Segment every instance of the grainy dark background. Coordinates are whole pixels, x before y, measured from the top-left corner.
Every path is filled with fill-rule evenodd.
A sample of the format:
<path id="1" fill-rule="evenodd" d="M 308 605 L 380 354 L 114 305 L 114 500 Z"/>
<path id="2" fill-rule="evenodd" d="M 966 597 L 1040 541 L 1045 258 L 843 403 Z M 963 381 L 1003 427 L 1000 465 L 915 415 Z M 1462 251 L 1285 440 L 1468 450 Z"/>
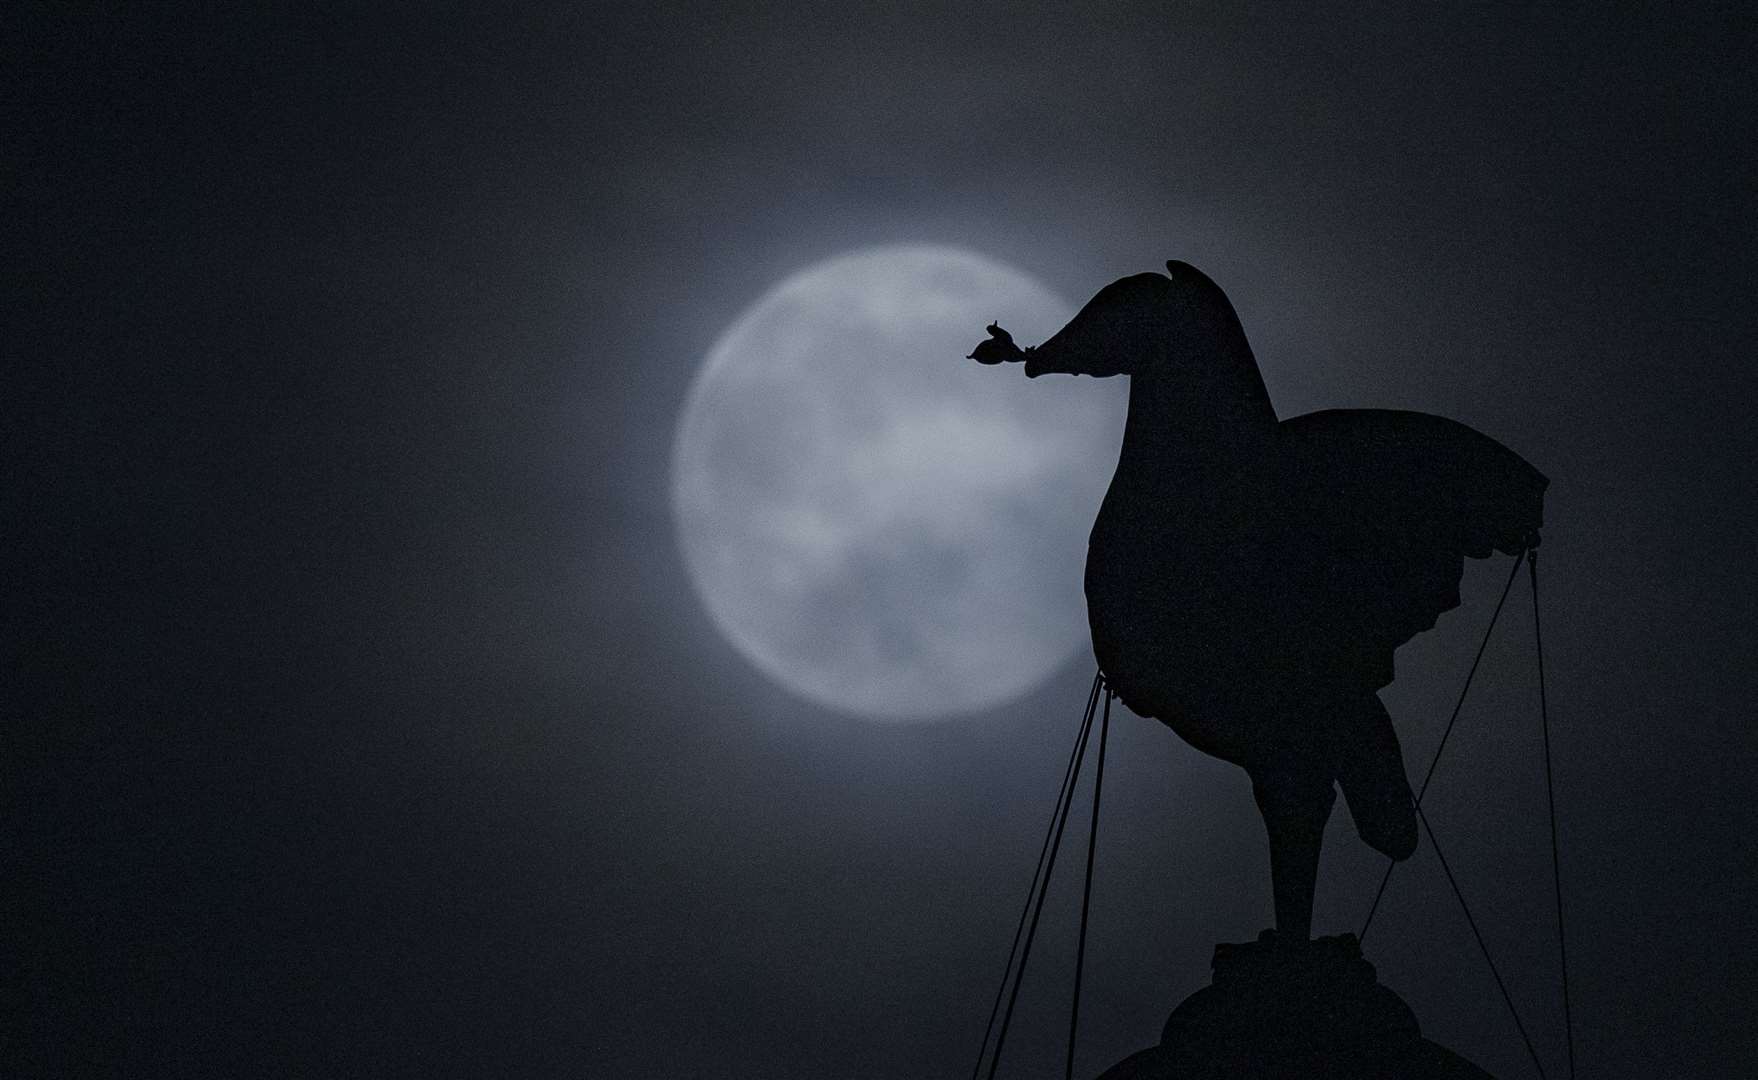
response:
<path id="1" fill-rule="evenodd" d="M 713 631 L 684 581 L 666 510 L 667 453 L 682 392 L 713 337 L 772 282 L 814 260 L 871 242 L 953 242 L 1017 264 L 1078 302 L 1112 278 L 1186 258 L 1232 292 L 1284 415 L 1344 404 L 1435 410 L 1509 442 L 1554 478 L 1543 564 L 1582 1076 L 1740 1076 L 1756 1071 L 1752 690 L 1753 21 L 1734 7 L 1584 5 L 1554 12 L 1352 5 L 1350 13 L 1172 6 L 565 5 L 443 6 L 198 12 L 167 6 L 27 5 L 7 9 L 3 529 L 9 556 L 4 803 L 6 1072 L 21 1075 L 955 1076 L 968 1069 L 1088 673 L 1083 661 L 1008 709 L 938 724 L 890 727 L 821 713 L 763 682 Z M 1153 1041 L 1166 1010 L 1203 980 L 1212 943 L 1249 938 L 1271 918 L 1262 842 L 1243 776 L 1128 716 L 1116 729 L 1087 983 L 1086 1072 Z M 1436 820 L 1554 1076 L 1562 1061 L 1526 599 L 1518 592 L 1433 794 Z M 1368 951 L 1435 1037 L 1507 1077 L 1530 1067 L 1428 852 L 1399 874 Z M 1466 607 L 1402 653 L 1391 705 L 1414 768 L 1426 761 L 1504 568 L 1473 567 Z M 1073 911 L 1058 893 L 1010 1059 L 1019 1077 L 1056 1072 Z M 1321 929 L 1355 927 L 1378 869 L 1338 812 L 1319 897 Z"/>

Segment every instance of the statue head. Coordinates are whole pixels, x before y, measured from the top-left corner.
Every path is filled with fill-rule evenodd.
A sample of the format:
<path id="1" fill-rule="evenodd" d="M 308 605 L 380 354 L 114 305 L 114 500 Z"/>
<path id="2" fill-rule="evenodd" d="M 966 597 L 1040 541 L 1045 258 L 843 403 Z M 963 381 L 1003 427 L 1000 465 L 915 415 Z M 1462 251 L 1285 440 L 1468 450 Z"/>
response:
<path id="1" fill-rule="evenodd" d="M 1244 335 L 1229 300 L 1213 281 L 1189 264 L 1170 260 L 1167 274 L 1143 273 L 1119 279 L 1098 292 L 1065 327 L 1036 348 L 1019 349 L 1004 329 L 990 325 L 991 339 L 980 344 L 970 357 L 984 363 L 1023 362 L 1028 377 L 1050 374 L 1101 376 L 1151 374 L 1214 351 L 1218 345 L 1244 347 Z"/>

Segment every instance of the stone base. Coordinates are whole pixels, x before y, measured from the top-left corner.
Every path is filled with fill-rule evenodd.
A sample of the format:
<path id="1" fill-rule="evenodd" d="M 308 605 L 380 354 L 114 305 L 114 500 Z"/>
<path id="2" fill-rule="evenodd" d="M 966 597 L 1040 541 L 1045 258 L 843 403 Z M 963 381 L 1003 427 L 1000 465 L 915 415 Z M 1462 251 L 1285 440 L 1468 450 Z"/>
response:
<path id="1" fill-rule="evenodd" d="M 1214 957 L 1212 984 L 1188 997 L 1168 1018 L 1159 1046 L 1137 1053 L 1104 1073 L 1098 1080 L 1207 1080 L 1211 1078 L 1333 1078 L 1355 1080 L 1491 1080 L 1488 1074 L 1450 1051 L 1423 1038 L 1413 1013 L 1395 993 L 1378 983 L 1374 967 L 1363 958 L 1356 937 L 1350 934 L 1282 944 L 1267 930 L 1256 943 L 1217 945 Z"/>

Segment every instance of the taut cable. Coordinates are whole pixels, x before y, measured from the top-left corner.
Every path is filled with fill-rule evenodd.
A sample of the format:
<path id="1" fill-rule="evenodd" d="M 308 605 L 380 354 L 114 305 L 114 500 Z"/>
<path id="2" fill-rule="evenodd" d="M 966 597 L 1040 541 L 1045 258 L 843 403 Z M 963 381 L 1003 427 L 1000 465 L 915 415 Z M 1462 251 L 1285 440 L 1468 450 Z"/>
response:
<path id="1" fill-rule="evenodd" d="M 1094 688 L 1090 693 L 1081 731 L 1069 770 L 1068 779 L 1051 834 L 1040 881 L 1034 882 L 1037 886 L 1035 903 L 1028 897 L 1032 912 L 1019 954 L 1019 961 L 995 1043 L 987 1076 L 992 1080 L 997 1072 L 1002 1051 L 1022 984 L 1070 808 L 1074 784 L 1078 777 L 1089 737 L 1102 676 L 1095 676 Z"/>
<path id="2" fill-rule="evenodd" d="M 1482 935 L 1459 886 L 1442 852 L 1426 814 L 1418 804 L 1417 814 L 1434 850 L 1441 867 L 1481 951 L 1497 986 L 1539 1075 L 1541 1080 L 1545 1080 L 1544 1069 L 1506 986 L 1495 965 Z"/>
<path id="3" fill-rule="evenodd" d="M 1560 866 L 1560 860 L 1545 679 L 1544 654 L 1540 621 L 1537 567 L 1537 552 L 1535 548 L 1527 552 L 1532 598 L 1540 709 L 1550 833 L 1557 929 L 1561 971 L 1561 982 L 1570 1080 L 1575 1078 L 1575 1058 Z"/>
<path id="4" fill-rule="evenodd" d="M 1434 776 L 1443 751 L 1459 716 L 1488 643 L 1523 560 L 1523 556 L 1517 556 L 1485 631 L 1450 717 L 1414 801 L 1416 808 L 1420 813 L 1422 800 Z M 1364 941 L 1396 866 L 1397 860 L 1389 860 L 1388 864 L 1357 938 Z"/>
<path id="5" fill-rule="evenodd" d="M 1108 733 L 1110 706 L 1114 695 L 1107 686 L 1104 691 L 1104 705 L 1101 723 L 1101 735 L 1096 765 L 1091 816 L 1074 978 L 1065 1074 L 1065 1080 L 1073 1080 L 1076 1042 L 1084 962 L 1094 867 L 1094 859 L 1099 820 L 1100 804 Z"/>

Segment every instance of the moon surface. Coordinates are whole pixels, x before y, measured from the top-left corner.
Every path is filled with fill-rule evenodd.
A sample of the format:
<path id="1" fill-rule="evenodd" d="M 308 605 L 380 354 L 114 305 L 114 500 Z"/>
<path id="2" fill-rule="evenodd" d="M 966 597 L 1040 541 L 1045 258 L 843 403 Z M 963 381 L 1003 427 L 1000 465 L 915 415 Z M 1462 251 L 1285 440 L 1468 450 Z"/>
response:
<path id="1" fill-rule="evenodd" d="M 982 710 L 1015 698 L 1054 673 L 1087 639 L 1082 577 L 1088 532 L 1117 458 L 1127 396 L 1123 379 L 1025 378 L 1019 365 L 985 367 L 963 358 L 996 319 L 1023 345 L 1041 342 L 1071 318 L 1073 306 L 1024 273 L 980 255 L 952 247 L 914 245 L 863 249 L 804 269 L 763 294 L 716 342 L 693 382 L 675 432 L 671 495 L 678 537 L 692 583 L 717 627 L 742 655 L 781 685 L 822 706 L 867 717 L 905 721 Z"/>

